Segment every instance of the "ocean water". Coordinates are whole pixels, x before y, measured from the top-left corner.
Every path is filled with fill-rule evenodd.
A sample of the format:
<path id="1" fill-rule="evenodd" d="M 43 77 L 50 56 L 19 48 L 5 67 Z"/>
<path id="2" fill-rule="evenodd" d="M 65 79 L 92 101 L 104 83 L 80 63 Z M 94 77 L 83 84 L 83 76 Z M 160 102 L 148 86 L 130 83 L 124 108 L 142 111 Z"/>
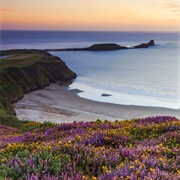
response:
<path id="1" fill-rule="evenodd" d="M 104 32 L 62 31 L 1 31 L 1 50 L 10 49 L 45 49 L 62 48 L 87 47 L 95 43 L 116 43 L 120 45 L 129 46 L 137 45 L 148 41 L 154 39 L 156 45 L 145 49 L 134 49 L 111 51 L 67 51 L 51 52 L 51 54 L 58 56 L 73 70 L 77 73 L 78 76 L 70 86 L 70 89 L 78 89 L 83 91 L 77 95 L 92 100 L 118 104 L 131 105 L 163 107 L 175 109 L 180 109 L 180 72 L 180 62 L 179 41 L 179 37 L 178 33 L 152 32 Z M 102 96 L 102 94 L 106 94 L 109 96 Z"/>

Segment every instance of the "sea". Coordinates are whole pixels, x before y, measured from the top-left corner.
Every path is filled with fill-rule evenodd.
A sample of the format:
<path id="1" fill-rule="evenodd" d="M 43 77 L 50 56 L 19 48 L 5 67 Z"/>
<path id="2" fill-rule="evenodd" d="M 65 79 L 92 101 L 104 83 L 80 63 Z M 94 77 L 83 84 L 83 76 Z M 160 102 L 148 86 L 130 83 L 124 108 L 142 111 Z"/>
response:
<path id="1" fill-rule="evenodd" d="M 2 30 L 0 38 L 0 50 L 17 49 L 49 49 L 72 48 L 79 48 L 88 47 L 94 44 L 103 43 L 116 43 L 120 45 L 130 47 L 154 40 L 155 45 L 148 48 L 138 49 L 132 49 L 108 51 L 51 51 L 51 55 L 59 56 L 67 65 L 71 69 L 77 74 L 77 77 L 69 87 L 69 89 L 76 89 L 80 90 L 78 94 L 80 97 L 96 101 L 118 104 L 139 106 L 160 107 L 175 109 L 180 109 L 180 52 L 179 48 L 180 42 L 179 33 L 175 32 L 132 32 L 82 31 L 19 31 Z"/>

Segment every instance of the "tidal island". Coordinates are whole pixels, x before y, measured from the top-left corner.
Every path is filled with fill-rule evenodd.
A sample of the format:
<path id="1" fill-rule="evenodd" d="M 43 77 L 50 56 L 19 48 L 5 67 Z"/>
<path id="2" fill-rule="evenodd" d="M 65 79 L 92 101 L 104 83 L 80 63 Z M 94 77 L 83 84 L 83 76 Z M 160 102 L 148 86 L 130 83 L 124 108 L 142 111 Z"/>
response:
<path id="1" fill-rule="evenodd" d="M 119 50 L 132 49 L 143 48 L 147 48 L 151 46 L 154 46 L 155 44 L 154 40 L 151 40 L 147 43 L 141 43 L 141 44 L 130 47 L 124 46 L 119 45 L 115 43 L 111 43 L 95 44 L 91 45 L 93 46 L 82 48 L 69 48 L 63 49 L 65 48 L 61 49 L 47 49 L 44 51 L 100 51 L 115 50 Z"/>

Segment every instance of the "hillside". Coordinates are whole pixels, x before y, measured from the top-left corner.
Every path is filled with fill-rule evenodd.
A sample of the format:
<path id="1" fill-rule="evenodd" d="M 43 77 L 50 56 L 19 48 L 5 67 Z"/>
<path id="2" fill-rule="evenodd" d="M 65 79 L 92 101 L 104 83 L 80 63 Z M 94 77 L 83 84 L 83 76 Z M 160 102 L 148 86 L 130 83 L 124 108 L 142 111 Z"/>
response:
<path id="1" fill-rule="evenodd" d="M 107 121 L 102 122 L 98 120 L 94 122 L 78 122 L 63 124 L 59 124 L 30 122 L 18 128 L 19 129 L 5 126 L 0 126 L 0 179 L 40 180 L 103 180 L 153 180 L 157 179 L 168 180 L 176 180 L 180 179 L 180 121 L 174 117 L 164 116 L 146 118 L 112 122 Z"/>
<path id="2" fill-rule="evenodd" d="M 1 57 L 0 62 L 0 95 L 1 93 L 0 100 L 0 124 L 6 124 L 13 125 L 12 119 L 17 120 L 18 119 L 14 116 L 15 112 L 11 104 L 12 103 L 23 97 L 25 93 L 35 90 L 43 88 L 51 83 L 56 82 L 56 80 L 60 80 L 65 81 L 70 80 L 76 77 L 76 74 L 68 68 L 64 62 L 58 57 L 53 56 L 45 51 L 39 50 L 10 50 L 6 51 L 1 51 L 0 53 Z"/>

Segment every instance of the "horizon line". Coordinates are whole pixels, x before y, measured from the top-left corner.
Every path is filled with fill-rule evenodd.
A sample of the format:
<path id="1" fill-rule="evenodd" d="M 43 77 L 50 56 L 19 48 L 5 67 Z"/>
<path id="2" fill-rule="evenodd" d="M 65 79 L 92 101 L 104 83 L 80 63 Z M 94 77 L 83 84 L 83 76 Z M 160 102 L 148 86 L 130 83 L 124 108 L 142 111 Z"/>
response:
<path id="1" fill-rule="evenodd" d="M 3 31 L 54 31 L 59 32 L 57 31 L 62 32 L 69 32 L 67 31 L 72 32 L 163 32 L 161 33 L 174 32 L 174 33 L 177 32 L 178 34 L 179 30 L 147 30 L 149 31 L 145 30 L 67 30 L 69 29 L 65 30 L 57 30 L 53 29 L 55 30 L 51 29 L 50 30 L 38 29 L 1 29 L 0 32 Z"/>

